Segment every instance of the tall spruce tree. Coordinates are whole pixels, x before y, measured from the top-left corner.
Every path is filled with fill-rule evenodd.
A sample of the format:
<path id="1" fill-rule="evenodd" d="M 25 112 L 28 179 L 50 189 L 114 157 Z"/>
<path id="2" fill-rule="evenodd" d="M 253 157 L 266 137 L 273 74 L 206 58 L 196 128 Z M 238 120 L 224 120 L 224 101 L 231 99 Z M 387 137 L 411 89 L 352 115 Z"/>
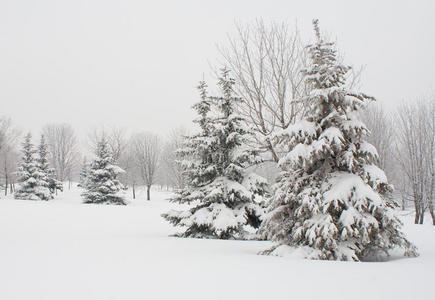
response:
<path id="1" fill-rule="evenodd" d="M 306 101 L 308 111 L 304 119 L 285 130 L 277 136 L 278 141 L 291 149 L 279 162 L 281 172 L 268 213 L 260 229 L 260 233 L 266 238 L 276 242 L 276 246 L 263 253 L 278 255 L 296 248 L 303 253 L 306 258 L 333 260 L 353 260 L 357 261 L 369 258 L 379 258 L 393 248 L 402 247 L 407 255 L 416 255 L 416 249 L 404 236 L 400 230 L 402 222 L 393 215 L 392 204 L 388 198 L 392 189 L 383 171 L 375 165 L 379 155 L 374 147 L 363 139 L 369 132 L 363 123 L 359 121 L 356 112 L 374 99 L 362 93 L 351 92 L 345 88 L 345 77 L 350 67 L 341 65 L 338 61 L 334 43 L 322 41 L 317 20 L 313 21 L 317 41 L 308 47 L 311 64 L 304 73 L 306 82 L 313 88 Z"/>
<path id="2" fill-rule="evenodd" d="M 124 173 L 124 170 L 114 164 L 112 155 L 107 140 L 104 135 L 98 143 L 96 151 L 96 157 L 90 164 L 84 187 L 85 191 L 81 194 L 84 199 L 84 203 L 107 204 L 112 204 L 125 205 L 126 203 L 125 199 L 123 198 L 122 191 L 125 188 L 117 178 L 119 174 Z"/>
<path id="3" fill-rule="evenodd" d="M 19 186 L 14 195 L 15 199 L 36 200 L 49 200 L 53 198 L 48 188 L 48 184 L 46 180 L 46 177 L 43 171 L 41 171 L 36 152 L 32 143 L 31 138 L 32 138 L 29 132 L 24 139 L 22 153 L 23 153 L 22 160 L 19 167 L 18 174 L 19 175 L 18 180 Z"/>
<path id="4" fill-rule="evenodd" d="M 49 155 L 47 142 L 44 135 L 41 135 L 41 139 L 38 148 L 38 154 L 39 156 L 37 160 L 38 164 L 38 168 L 41 175 L 41 180 L 43 181 L 43 185 L 48 188 L 53 198 L 53 196 L 58 190 L 62 191 L 63 187 L 62 182 L 58 181 L 56 178 L 54 169 L 50 167 L 48 159 Z"/>
<path id="5" fill-rule="evenodd" d="M 181 163 L 186 177 L 186 187 L 180 190 L 172 200 L 173 202 L 193 204 L 187 211 L 172 211 L 161 215 L 175 226 L 186 227 L 185 232 L 180 236 L 189 237 L 229 239 L 234 238 L 245 238 L 246 231 L 244 225 L 258 226 L 259 222 L 258 216 L 261 210 L 255 201 L 257 196 L 263 192 L 263 186 L 259 183 L 254 189 L 253 184 L 260 181 L 251 180 L 247 168 L 259 161 L 258 152 L 247 149 L 246 144 L 249 137 L 248 131 L 245 127 L 243 118 L 234 111 L 240 99 L 234 96 L 233 86 L 235 81 L 230 78 L 228 70 L 223 69 L 218 84 L 222 94 L 218 97 L 208 97 L 205 82 L 201 82 L 199 86 L 201 101 L 193 107 L 200 117 L 194 121 L 200 126 L 200 133 L 186 138 L 183 149 L 178 152 L 183 159 Z M 247 188 L 244 184 L 247 180 L 251 185 Z"/>

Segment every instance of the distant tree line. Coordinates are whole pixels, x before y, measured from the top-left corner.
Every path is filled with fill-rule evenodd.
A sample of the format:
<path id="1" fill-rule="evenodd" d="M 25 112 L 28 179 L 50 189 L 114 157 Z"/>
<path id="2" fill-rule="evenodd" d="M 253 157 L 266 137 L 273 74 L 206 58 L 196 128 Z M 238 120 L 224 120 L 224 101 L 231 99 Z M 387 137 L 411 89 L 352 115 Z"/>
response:
<path id="1" fill-rule="evenodd" d="M 42 133 L 47 149 L 47 163 L 52 170 L 52 176 L 62 185 L 66 185 L 67 188 L 83 179 L 85 168 L 95 156 L 99 141 L 104 136 L 109 150 L 114 162 L 127 172 L 119 175 L 121 182 L 127 186 L 132 188 L 132 192 L 135 199 L 135 189 L 139 186 L 145 186 L 147 190 L 147 200 L 151 199 L 151 187 L 157 184 L 170 190 L 181 187 L 183 183 L 181 171 L 177 163 L 176 151 L 184 137 L 186 131 L 180 127 L 175 129 L 164 139 L 155 134 L 148 132 L 140 132 L 129 135 L 126 130 L 120 128 L 91 130 L 88 136 L 79 140 L 72 126 L 64 123 L 56 124 L 52 123 L 42 128 Z M 33 145 L 31 135 L 23 136 L 21 131 L 13 123 L 9 117 L 0 117 L 0 185 L 4 195 L 14 193 L 19 179 L 19 169 L 22 163 L 23 142 L 26 140 Z M 56 194 L 60 189 L 53 189 Z"/>
<path id="2" fill-rule="evenodd" d="M 229 35 L 227 42 L 219 45 L 219 64 L 227 66 L 234 78 L 233 92 L 239 99 L 236 110 L 255 133 L 248 142 L 249 147 L 259 149 L 264 162 L 254 167 L 258 173 L 273 182 L 280 171 L 279 162 L 290 150 L 288 145 L 276 142 L 276 136 L 303 118 L 309 108 L 305 99 L 311 94 L 312 88 L 303 75 L 310 61 L 306 46 L 297 29 L 282 23 L 267 23 L 259 20 L 253 23 L 236 25 L 236 34 Z M 151 186 L 158 185 L 171 189 L 183 189 L 186 184 L 177 149 L 181 149 L 188 132 L 181 128 L 174 128 L 168 136 L 161 137 L 149 132 L 128 133 L 125 129 L 93 130 L 88 137 L 78 137 L 70 124 L 49 124 L 42 129 L 47 145 L 47 159 L 54 178 L 63 184 L 82 180 L 86 172 L 86 167 L 94 159 L 99 139 L 104 135 L 114 162 L 126 172 L 119 175 L 119 180 L 131 189 L 132 197 L 136 198 L 137 186 L 146 186 L 146 198 L 151 199 Z M 370 131 L 367 140 L 376 147 L 379 154 L 378 166 L 385 171 L 390 182 L 394 187 L 393 199 L 399 202 L 402 209 L 414 209 L 416 223 L 424 223 L 425 212 L 429 212 L 435 225 L 434 207 L 435 169 L 434 165 L 435 117 L 435 96 L 424 99 L 408 99 L 393 110 L 386 112 L 380 104 L 372 103 L 359 115 Z M 21 161 L 23 134 L 9 117 L 3 116 L 0 120 L 0 183 L 4 196 L 14 192 L 17 186 L 18 168 Z M 346 75 L 345 86 L 350 88 L 358 85 L 360 69 L 351 68 Z M 82 147 L 86 140 L 89 147 Z M 337 60 L 341 62 L 341 56 L 337 54 Z"/>

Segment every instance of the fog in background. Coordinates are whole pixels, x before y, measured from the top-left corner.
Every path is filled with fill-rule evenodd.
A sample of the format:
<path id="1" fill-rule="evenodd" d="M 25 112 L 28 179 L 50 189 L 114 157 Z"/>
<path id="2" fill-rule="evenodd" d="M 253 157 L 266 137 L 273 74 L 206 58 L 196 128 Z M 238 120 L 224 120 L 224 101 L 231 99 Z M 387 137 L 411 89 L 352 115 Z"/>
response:
<path id="1" fill-rule="evenodd" d="M 199 99 L 195 87 L 204 75 L 211 85 L 214 81 L 210 74 L 210 64 L 215 64 L 218 57 L 216 43 L 225 43 L 227 34 L 234 30 L 234 22 L 250 22 L 261 16 L 266 22 L 271 20 L 297 24 L 306 40 L 313 37 L 311 22 L 313 18 L 319 18 L 322 29 L 331 33 L 345 57 L 345 62 L 356 66 L 364 65 L 365 69 L 361 81 L 363 90 L 373 95 L 390 109 L 395 103 L 407 99 L 414 99 L 434 92 L 435 64 L 435 1 L 180 1 L 89 0 L 61 1 L 1 0 L 0 5 L 0 113 L 8 115 L 23 129 L 37 131 L 48 122 L 68 122 L 76 129 L 79 136 L 91 128 L 102 124 L 109 126 L 115 125 L 133 130 L 147 130 L 163 134 L 180 125 L 189 126 L 194 115 L 190 107 Z"/>

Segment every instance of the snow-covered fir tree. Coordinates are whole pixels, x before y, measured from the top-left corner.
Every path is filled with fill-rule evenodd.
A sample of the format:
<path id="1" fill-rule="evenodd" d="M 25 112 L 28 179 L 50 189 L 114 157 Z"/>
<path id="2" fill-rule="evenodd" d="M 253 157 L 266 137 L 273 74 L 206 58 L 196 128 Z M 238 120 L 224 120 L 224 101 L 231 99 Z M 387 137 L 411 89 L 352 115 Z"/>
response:
<path id="1" fill-rule="evenodd" d="M 56 178 L 54 169 L 50 167 L 48 159 L 49 154 L 48 151 L 48 146 L 45 138 L 43 134 L 41 137 L 40 143 L 38 147 L 38 154 L 39 156 L 37 160 L 38 164 L 38 168 L 41 175 L 41 180 L 43 181 L 43 185 L 49 189 L 51 195 L 54 195 L 58 190 L 61 191 L 63 190 L 62 182 L 58 181 Z"/>
<path id="2" fill-rule="evenodd" d="M 179 235 L 186 237 L 213 238 L 225 239 L 236 238 L 246 238 L 246 229 L 245 225 L 258 226 L 261 209 L 257 203 L 264 190 L 263 181 L 247 172 L 248 167 L 259 162 L 258 151 L 249 150 L 246 146 L 249 136 L 244 120 L 235 110 L 240 99 L 234 96 L 233 86 L 235 81 L 230 78 L 228 70 L 223 69 L 218 84 L 222 94 L 218 97 L 208 97 L 205 83 L 201 82 L 199 87 L 201 101 L 193 106 L 200 117 L 194 121 L 200 126 L 200 133 L 188 137 L 179 153 L 183 159 L 181 163 L 186 177 L 187 186 L 179 191 L 172 201 L 191 204 L 190 208 L 184 211 L 170 211 L 162 216 L 175 226 L 186 227 L 185 232 Z"/>
<path id="3" fill-rule="evenodd" d="M 19 186 L 14 195 L 15 199 L 36 200 L 49 200 L 53 198 L 48 188 L 48 184 L 46 180 L 46 175 L 41 171 L 34 146 L 31 140 L 32 138 L 29 132 L 25 137 L 22 152 L 22 159 L 18 171 L 18 180 Z"/>
<path id="4" fill-rule="evenodd" d="M 113 158 L 107 140 L 104 135 L 98 143 L 96 151 L 96 158 L 90 163 L 84 186 L 85 191 L 81 194 L 84 199 L 84 203 L 109 204 L 125 205 L 126 202 L 122 194 L 124 187 L 116 177 L 125 171 L 113 163 Z"/>
<path id="5" fill-rule="evenodd" d="M 338 61 L 334 43 L 326 42 L 321 37 L 317 19 L 313 22 L 316 35 L 316 42 L 308 47 L 311 64 L 304 72 L 305 80 L 313 88 L 306 101 L 308 111 L 305 118 L 277 135 L 278 141 L 291 149 L 279 162 L 282 172 L 277 183 L 269 210 L 259 232 L 266 238 L 276 242 L 276 246 L 263 253 L 277 255 L 296 250 L 307 258 L 333 260 L 358 260 L 378 258 L 399 246 L 405 250 L 405 255 L 416 255 L 416 249 L 402 234 L 400 220 L 393 215 L 392 204 L 387 198 L 392 189 L 383 171 L 375 165 L 379 155 L 374 147 L 363 139 L 369 132 L 365 126 L 358 118 L 356 112 L 374 99 L 362 93 L 358 93 L 347 90 L 344 84 L 349 67 L 341 65 Z"/>

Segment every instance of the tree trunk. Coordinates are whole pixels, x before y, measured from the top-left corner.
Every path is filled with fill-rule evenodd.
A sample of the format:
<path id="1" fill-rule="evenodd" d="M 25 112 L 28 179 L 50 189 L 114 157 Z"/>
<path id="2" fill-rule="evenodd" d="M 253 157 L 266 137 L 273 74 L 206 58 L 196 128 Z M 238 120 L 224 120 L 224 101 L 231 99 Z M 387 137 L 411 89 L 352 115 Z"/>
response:
<path id="1" fill-rule="evenodd" d="M 135 184 L 133 183 L 132 187 L 133 199 L 136 199 L 135 188 Z"/>
<path id="2" fill-rule="evenodd" d="M 421 213 L 420 216 L 419 224 L 424 224 L 424 213 Z"/>
<path id="3" fill-rule="evenodd" d="M 151 185 L 148 185 L 147 188 L 147 200 L 150 201 L 150 193 Z"/>
<path id="4" fill-rule="evenodd" d="M 431 182 L 430 189 L 428 190 L 432 191 L 429 193 L 428 200 L 429 208 L 432 219 L 432 222 L 435 227 L 434 205 L 434 199 L 435 181 L 435 175 L 434 162 L 434 158 L 432 154 L 432 162 L 431 169 L 432 167 L 431 178 Z"/>
<path id="5" fill-rule="evenodd" d="M 433 202 L 431 196 L 430 199 L 429 197 L 427 201 L 428 203 L 428 207 L 432 220 L 433 225 L 435 225 L 435 221 L 434 208 Z"/>
<path id="6" fill-rule="evenodd" d="M 418 201 L 418 200 L 415 196 L 414 198 L 415 214 L 414 224 L 419 224 L 420 214 L 420 207 Z"/>
<path id="7" fill-rule="evenodd" d="M 8 179 L 7 172 L 5 169 L 5 196 L 7 196 L 8 186 Z"/>
<path id="8" fill-rule="evenodd" d="M 267 147 L 272 156 L 273 161 L 278 164 L 279 158 L 276 153 L 270 140 L 267 140 Z"/>
<path id="9" fill-rule="evenodd" d="M 419 224 L 424 224 L 424 216 L 425 212 L 424 205 L 423 201 L 420 202 L 420 206 L 419 210 L 420 212 L 419 217 L 420 215 L 419 220 Z"/>
<path id="10" fill-rule="evenodd" d="M 430 213 L 432 220 L 433 225 L 435 226 L 435 217 L 433 207 L 430 209 Z"/>

